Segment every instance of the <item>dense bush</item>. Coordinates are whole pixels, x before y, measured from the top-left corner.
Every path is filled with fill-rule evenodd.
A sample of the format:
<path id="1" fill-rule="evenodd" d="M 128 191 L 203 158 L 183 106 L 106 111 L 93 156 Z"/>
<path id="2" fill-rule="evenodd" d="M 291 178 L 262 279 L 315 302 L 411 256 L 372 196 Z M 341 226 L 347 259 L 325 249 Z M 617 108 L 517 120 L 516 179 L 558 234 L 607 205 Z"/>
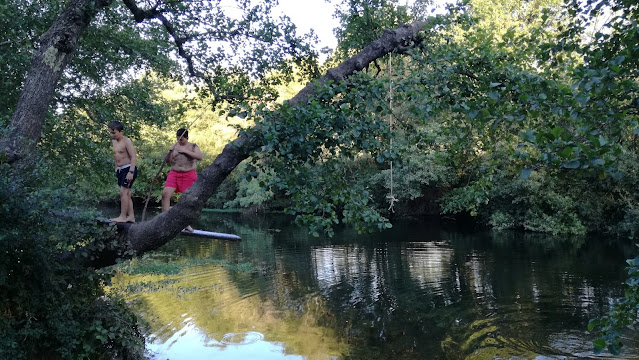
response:
<path id="1" fill-rule="evenodd" d="M 119 298 L 105 294 L 103 285 L 109 281 L 109 274 L 87 268 L 77 259 L 69 251 L 81 244 L 86 244 L 98 239 L 112 239 L 113 227 L 96 224 L 95 213 L 69 212 L 74 202 L 72 188 L 38 189 L 32 185 L 39 183 L 39 168 L 35 168 L 31 179 L 19 179 L 11 175 L 8 165 L 0 164 L 0 233 L 0 359 L 60 358 L 65 359 L 91 358 L 96 359 L 125 358 L 130 359 L 143 358 L 144 342 L 139 331 L 136 317 Z"/>

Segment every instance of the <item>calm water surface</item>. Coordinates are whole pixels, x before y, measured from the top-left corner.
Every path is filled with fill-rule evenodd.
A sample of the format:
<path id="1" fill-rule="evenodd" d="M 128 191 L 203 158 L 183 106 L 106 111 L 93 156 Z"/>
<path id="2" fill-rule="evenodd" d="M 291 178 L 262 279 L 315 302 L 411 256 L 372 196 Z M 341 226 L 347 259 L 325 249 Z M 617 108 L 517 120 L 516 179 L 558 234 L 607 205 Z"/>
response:
<path id="1" fill-rule="evenodd" d="M 431 222 L 399 222 L 393 229 L 370 235 L 358 235 L 349 229 L 338 229 L 334 238 L 314 238 L 282 216 L 244 217 L 237 215 L 204 213 L 195 228 L 239 234 L 243 240 L 239 242 L 180 237 L 154 252 L 121 267 L 114 281 L 113 291 L 121 291 L 148 324 L 147 345 L 153 359 L 544 359 L 613 358 L 591 353 L 593 336 L 585 330 L 589 319 L 605 314 L 610 302 L 623 294 L 624 260 L 637 255 L 635 244 L 607 238 L 578 238 L 543 236 L 511 232 L 493 232 L 466 230 Z M 636 333 L 629 336 L 621 358 L 639 359 Z"/>

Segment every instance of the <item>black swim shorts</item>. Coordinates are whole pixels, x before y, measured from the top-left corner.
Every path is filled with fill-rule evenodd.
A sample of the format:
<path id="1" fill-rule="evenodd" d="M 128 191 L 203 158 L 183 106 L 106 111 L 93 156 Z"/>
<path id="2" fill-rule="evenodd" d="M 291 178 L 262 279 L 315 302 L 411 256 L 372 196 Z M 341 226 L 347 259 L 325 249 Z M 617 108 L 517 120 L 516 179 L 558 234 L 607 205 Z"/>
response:
<path id="1" fill-rule="evenodd" d="M 135 169 L 133 173 L 133 179 L 129 182 L 127 182 L 126 177 L 130 170 L 130 167 L 126 167 L 124 168 L 120 168 L 116 170 L 116 176 L 118 180 L 118 184 L 120 187 L 124 187 L 131 188 L 133 183 L 137 177 L 138 173 L 138 171 L 137 166 Z"/>

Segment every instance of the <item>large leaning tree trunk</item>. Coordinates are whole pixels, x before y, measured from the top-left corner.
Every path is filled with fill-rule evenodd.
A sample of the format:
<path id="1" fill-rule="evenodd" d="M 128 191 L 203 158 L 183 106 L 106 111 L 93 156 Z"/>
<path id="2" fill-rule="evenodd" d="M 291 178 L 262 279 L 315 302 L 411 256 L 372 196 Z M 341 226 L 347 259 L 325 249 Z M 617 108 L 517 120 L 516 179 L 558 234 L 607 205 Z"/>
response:
<path id="1" fill-rule="evenodd" d="M 31 153 L 40 138 L 43 124 L 56 90 L 57 85 L 77 46 L 78 41 L 93 19 L 103 9 L 112 4 L 114 0 L 71 0 L 47 32 L 41 36 L 38 49 L 33 59 L 24 82 L 24 86 L 15 111 L 12 117 L 9 129 L 4 138 L 0 140 L 0 151 L 9 163 L 14 164 L 14 168 Z"/>
<path id="2" fill-rule="evenodd" d="M 70 0 L 68 5 L 41 39 L 40 44 L 25 79 L 22 92 L 7 133 L 0 141 L 0 159 L 4 158 L 16 169 L 33 151 L 41 135 L 43 125 L 60 78 L 71 58 L 81 36 L 98 13 L 113 3 L 113 0 Z M 161 246 L 176 236 L 185 227 L 197 219 L 206 202 L 228 175 L 244 160 L 261 146 L 259 138 L 243 135 L 227 145 L 219 156 L 199 175 L 198 179 L 181 197 L 179 203 L 170 210 L 148 221 L 132 225 L 122 229 L 118 248 L 91 254 L 86 266 L 101 267 L 115 264 L 118 258 L 137 256 Z M 302 106 L 314 95 L 315 85 L 330 82 L 338 82 L 365 68 L 374 61 L 394 51 L 404 51 L 419 43 L 419 33 L 429 21 L 420 21 L 391 30 L 387 30 L 378 40 L 371 43 L 356 55 L 330 70 L 318 80 L 308 85 L 289 101 L 290 106 Z M 135 3 L 131 0 L 123 0 L 131 9 Z"/>
<path id="3" fill-rule="evenodd" d="M 148 221 L 131 225 L 125 228 L 121 235 L 121 243 L 125 247 L 117 250 L 104 251 L 100 254 L 94 254 L 90 266 L 100 267 L 112 265 L 125 254 L 134 254 L 138 256 L 143 253 L 160 247 L 179 234 L 182 229 L 197 219 L 207 201 L 227 176 L 244 160 L 261 146 L 259 138 L 248 135 L 242 135 L 227 145 L 211 164 L 202 171 L 197 180 L 187 191 L 182 194 L 178 203 L 168 211 L 161 214 Z M 336 83 L 365 68 L 374 61 L 394 51 L 399 50 L 403 51 L 414 46 L 420 42 L 419 33 L 427 26 L 428 21 L 419 21 L 408 25 L 404 25 L 394 30 L 388 30 L 378 39 L 370 44 L 357 54 L 331 69 L 323 76 L 314 82 L 310 83 L 288 102 L 290 106 L 301 106 L 314 96 L 315 90 L 322 86 L 316 86 L 330 82 Z M 260 130 L 255 128 L 247 134 Z"/>

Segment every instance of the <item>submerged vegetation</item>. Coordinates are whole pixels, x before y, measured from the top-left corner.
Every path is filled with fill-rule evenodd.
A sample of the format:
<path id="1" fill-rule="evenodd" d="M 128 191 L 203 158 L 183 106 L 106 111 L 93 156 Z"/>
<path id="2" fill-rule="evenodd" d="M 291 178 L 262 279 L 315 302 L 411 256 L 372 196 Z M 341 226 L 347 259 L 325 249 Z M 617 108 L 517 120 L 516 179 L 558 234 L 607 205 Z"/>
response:
<path id="1" fill-rule="evenodd" d="M 88 265 L 107 249 L 124 259 L 136 256 L 119 243 L 113 227 L 97 227 L 93 207 L 99 202 L 118 198 L 112 175 L 112 155 L 104 124 L 121 120 L 139 152 L 140 175 L 133 192 L 141 200 L 150 186 L 157 200 L 162 184 L 150 184 L 178 127 L 190 125 L 191 139 L 206 153 L 199 170 L 206 168 L 238 133 L 257 144 L 217 189 L 207 204 L 213 208 L 241 207 L 253 211 L 276 209 L 292 214 L 315 235 L 332 234 L 335 224 L 348 224 L 361 233 L 388 228 L 395 217 L 425 215 L 470 216 L 489 227 L 561 234 L 600 232 L 634 239 L 639 232 L 638 137 L 639 5 L 634 1 L 582 1 L 572 0 L 494 1 L 472 0 L 449 6 L 445 15 L 427 16 L 431 3 L 417 0 L 411 8 L 392 0 L 344 0 L 337 9 L 339 46 L 321 67 L 312 35 L 298 35 L 288 19 L 273 20 L 273 2 L 237 2 L 242 15 L 227 15 L 212 2 L 172 1 L 145 2 L 129 0 L 27 1 L 10 0 L 0 5 L 0 58 L 5 66 L 0 81 L 4 96 L 0 100 L 0 265 L 0 357 L 17 358 L 132 358 L 142 356 L 143 344 L 134 317 L 119 298 L 103 291 L 111 276 Z M 50 29 L 64 9 L 77 10 L 88 26 L 76 44 L 57 44 L 44 58 L 44 65 L 59 72 L 59 80 L 49 80 L 49 96 L 30 94 L 43 112 L 36 122 L 21 121 L 20 89 L 39 82 L 28 72 Z M 390 29 L 415 20 L 425 21 L 421 34 L 372 62 L 366 69 L 313 87 L 314 94 L 301 104 L 281 100 L 280 93 L 295 93 L 308 81 L 334 69 Z M 622 321 L 605 320 L 603 326 L 635 323 L 634 316 Z M 631 270 L 629 304 L 637 286 Z M 53 53 L 67 53 L 58 62 L 52 60 Z M 620 307 L 622 314 L 632 313 L 631 307 Z M 215 50 L 210 44 L 225 42 Z"/>

